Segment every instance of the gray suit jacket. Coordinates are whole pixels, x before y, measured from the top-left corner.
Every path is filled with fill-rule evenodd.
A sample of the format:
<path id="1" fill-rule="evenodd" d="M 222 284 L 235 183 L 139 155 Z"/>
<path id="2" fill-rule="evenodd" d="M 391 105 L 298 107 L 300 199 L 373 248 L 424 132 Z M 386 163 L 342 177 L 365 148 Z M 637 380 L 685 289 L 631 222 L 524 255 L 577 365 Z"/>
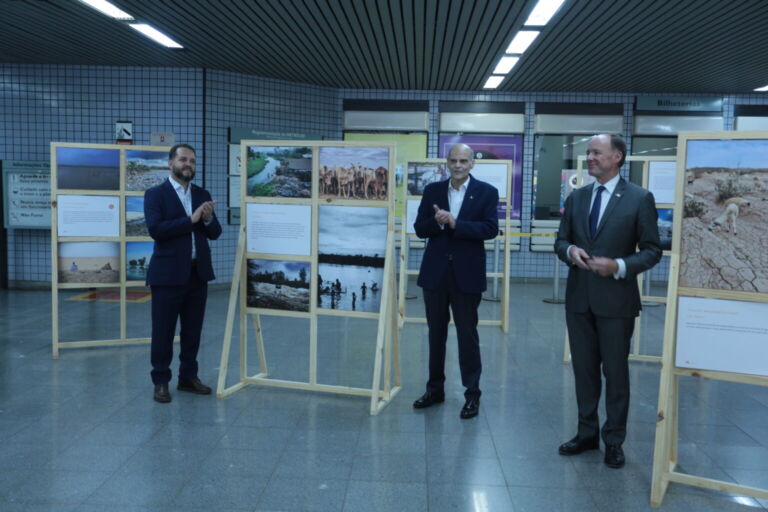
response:
<path id="1" fill-rule="evenodd" d="M 648 191 L 621 178 L 608 203 L 599 224 L 594 239 L 590 238 L 588 217 L 591 204 L 592 186 L 583 187 L 574 191 L 566 201 L 555 244 L 555 250 L 559 258 L 570 266 L 566 292 L 566 310 L 575 313 L 583 313 L 590 310 L 597 315 L 611 317 L 636 317 L 642 307 L 636 278 L 638 274 L 651 268 L 659 262 L 662 252 L 658 233 L 656 208 L 653 195 Z M 617 280 L 612 276 L 602 277 L 595 273 L 581 269 L 571 263 L 566 251 L 571 244 L 582 248 L 592 257 L 622 258 L 626 264 L 626 278 Z"/>

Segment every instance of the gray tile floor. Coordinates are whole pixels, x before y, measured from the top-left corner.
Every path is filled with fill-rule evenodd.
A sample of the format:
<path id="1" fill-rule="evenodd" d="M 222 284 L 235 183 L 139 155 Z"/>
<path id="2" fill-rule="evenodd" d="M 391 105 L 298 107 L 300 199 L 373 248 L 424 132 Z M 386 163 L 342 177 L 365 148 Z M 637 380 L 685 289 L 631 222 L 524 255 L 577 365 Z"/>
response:
<path id="1" fill-rule="evenodd" d="M 541 302 L 552 294 L 550 283 L 514 283 L 510 307 L 511 329 L 507 336 L 495 327 L 480 328 L 484 367 L 481 412 L 478 418 L 462 422 L 458 417 L 462 399 L 454 336 L 449 339 L 447 401 L 440 406 L 415 412 L 410 404 L 423 391 L 427 354 L 425 325 L 409 324 L 402 331 L 401 351 L 403 390 L 379 416 L 369 417 L 367 399 L 250 386 L 223 400 L 174 392 L 171 405 L 152 402 L 147 346 L 63 350 L 60 360 L 50 358 L 50 293 L 39 291 L 0 291 L 0 511 L 164 511 L 618 511 L 648 510 L 659 366 L 651 363 L 631 363 L 632 395 L 626 467 L 620 470 L 607 469 L 597 451 L 570 459 L 557 456 L 557 445 L 575 434 L 576 416 L 571 368 L 561 363 L 564 331 L 563 307 Z M 768 487 L 768 388 L 683 378 L 680 417 L 680 466 L 691 473 L 764 488 Z M 322 317 L 319 323 L 319 379 L 322 383 L 370 387 L 375 325 L 369 321 Z M 262 319 L 270 372 L 276 378 L 305 379 L 308 371 L 307 321 L 272 317 Z M 68 340 L 117 337 L 118 304 L 69 301 L 69 291 L 60 300 L 62 338 Z M 662 507 L 670 511 L 713 511 L 762 510 L 768 502 L 672 484 Z M 228 289 L 211 289 L 200 360 L 201 378 L 212 385 L 217 380 Z M 646 308 L 642 330 L 643 353 L 660 354 L 664 307 Z M 149 304 L 129 305 L 130 337 L 149 333 Z M 498 304 L 484 301 L 482 316 L 498 315 Z M 237 349 L 234 344 L 229 373 L 231 384 L 237 373 Z M 409 300 L 409 314 L 420 314 L 420 303 Z"/>

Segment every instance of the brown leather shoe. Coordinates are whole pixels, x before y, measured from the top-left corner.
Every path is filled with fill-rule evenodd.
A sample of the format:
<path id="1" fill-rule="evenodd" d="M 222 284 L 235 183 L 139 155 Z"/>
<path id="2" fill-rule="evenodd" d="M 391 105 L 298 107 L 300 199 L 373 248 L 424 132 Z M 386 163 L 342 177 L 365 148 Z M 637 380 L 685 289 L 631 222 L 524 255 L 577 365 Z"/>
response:
<path id="1" fill-rule="evenodd" d="M 168 387 L 168 383 L 164 384 L 158 384 L 154 385 L 154 391 L 153 398 L 156 402 L 163 403 L 167 403 L 171 402 L 172 398 Z"/>
<path id="2" fill-rule="evenodd" d="M 180 379 L 176 388 L 180 391 L 190 392 L 195 394 L 206 395 L 211 394 L 212 390 L 211 388 L 205 385 L 197 378 L 187 381 Z"/>

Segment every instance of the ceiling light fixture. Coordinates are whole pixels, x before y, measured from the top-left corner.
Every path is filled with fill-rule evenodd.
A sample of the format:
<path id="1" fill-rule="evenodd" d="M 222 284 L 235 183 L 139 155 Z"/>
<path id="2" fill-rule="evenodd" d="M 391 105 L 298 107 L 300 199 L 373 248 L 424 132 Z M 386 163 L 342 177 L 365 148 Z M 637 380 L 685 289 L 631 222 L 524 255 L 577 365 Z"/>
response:
<path id="1" fill-rule="evenodd" d="M 106 15 L 118 20 L 129 21 L 135 20 L 132 16 L 106 0 L 81 0 L 79 1 L 97 10 Z"/>
<path id="2" fill-rule="evenodd" d="M 183 48 L 183 46 L 173 40 L 169 37 L 148 24 L 129 24 L 131 28 L 136 30 L 162 45 L 169 48 Z"/>
<path id="3" fill-rule="evenodd" d="M 539 34 L 541 32 L 535 31 L 529 31 L 521 30 L 516 34 L 506 50 L 506 54 L 523 54 L 533 42 Z"/>
<path id="4" fill-rule="evenodd" d="M 503 76 L 491 75 L 487 80 L 483 88 L 486 89 L 496 89 L 502 82 L 504 78 Z"/>
<path id="5" fill-rule="evenodd" d="M 499 61 L 496 67 L 493 72 L 493 74 L 501 75 L 509 73 L 519 60 L 519 57 L 515 56 L 503 56 Z"/>
<path id="6" fill-rule="evenodd" d="M 762 87 L 754 89 L 755 92 L 768 92 L 768 85 Z"/>
<path id="7" fill-rule="evenodd" d="M 564 2 L 566 0 L 539 0 L 526 21 L 524 25 L 529 26 L 545 26 L 555 14 Z"/>

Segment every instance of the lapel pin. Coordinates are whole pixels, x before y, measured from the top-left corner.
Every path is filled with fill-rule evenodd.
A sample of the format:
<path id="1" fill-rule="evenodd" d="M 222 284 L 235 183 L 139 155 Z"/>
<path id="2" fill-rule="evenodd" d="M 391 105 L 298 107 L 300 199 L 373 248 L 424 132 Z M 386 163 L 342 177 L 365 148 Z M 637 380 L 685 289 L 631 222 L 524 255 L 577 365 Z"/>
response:
<path id="1" fill-rule="evenodd" d="M 621 197 L 621 194 L 620 193 L 616 193 L 615 195 L 617 198 Z"/>
<path id="2" fill-rule="evenodd" d="M 473 199 L 473 195 L 472 197 L 470 194 L 469 199 Z"/>

